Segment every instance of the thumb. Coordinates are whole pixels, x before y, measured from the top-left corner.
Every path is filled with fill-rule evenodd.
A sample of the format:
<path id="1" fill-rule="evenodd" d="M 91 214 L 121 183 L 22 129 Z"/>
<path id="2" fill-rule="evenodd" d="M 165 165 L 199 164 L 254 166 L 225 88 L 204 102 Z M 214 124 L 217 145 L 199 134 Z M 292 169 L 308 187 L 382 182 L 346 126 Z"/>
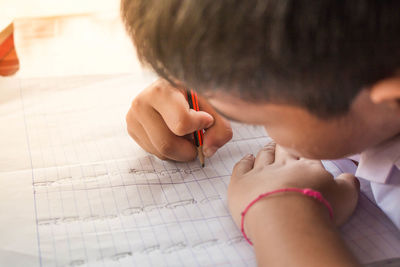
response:
<path id="1" fill-rule="evenodd" d="M 190 109 L 189 111 L 187 123 L 188 123 L 187 127 L 187 131 L 193 132 L 199 130 L 205 129 L 213 125 L 214 121 L 214 120 L 213 116 L 208 113 L 204 111 L 197 111 L 193 109 Z"/>
<path id="2" fill-rule="evenodd" d="M 360 184 L 358 180 L 354 175 L 348 173 L 344 173 L 335 178 L 335 180 L 337 187 L 338 192 L 334 195 L 337 197 L 333 200 L 333 204 L 335 212 L 335 219 L 336 225 L 341 225 L 349 218 L 356 208 L 359 195 Z"/>
<path id="3" fill-rule="evenodd" d="M 214 119 L 213 123 L 210 127 L 206 129 L 204 136 L 203 147 L 204 155 L 207 157 L 211 157 L 216 151 L 230 140 L 233 136 L 233 132 L 229 121 L 220 115 L 209 103 L 205 98 L 199 96 L 199 101 L 200 109 L 206 112 L 211 115 Z"/>
<path id="4" fill-rule="evenodd" d="M 244 156 L 240 161 L 236 163 L 233 169 L 231 179 L 232 181 L 237 179 L 248 172 L 253 169 L 255 158 L 252 154 L 247 154 L 249 155 Z"/>
<path id="5" fill-rule="evenodd" d="M 208 113 L 204 111 L 197 111 L 193 109 L 190 109 L 187 103 L 174 103 L 171 101 L 169 105 L 158 107 L 157 112 L 161 115 L 167 126 L 175 135 L 179 136 L 183 136 L 194 132 L 198 130 L 205 129 L 213 125 L 214 121 L 213 116 Z"/>
<path id="6" fill-rule="evenodd" d="M 160 115 L 170 131 L 177 136 L 184 136 L 192 133 L 195 131 L 208 128 L 213 125 L 214 121 L 213 115 L 206 110 L 198 111 L 191 109 L 184 93 L 184 91 L 166 85 L 154 93 L 148 95 L 149 101 L 147 102 L 152 103 L 152 108 Z M 157 97 L 153 96 L 157 93 Z"/>

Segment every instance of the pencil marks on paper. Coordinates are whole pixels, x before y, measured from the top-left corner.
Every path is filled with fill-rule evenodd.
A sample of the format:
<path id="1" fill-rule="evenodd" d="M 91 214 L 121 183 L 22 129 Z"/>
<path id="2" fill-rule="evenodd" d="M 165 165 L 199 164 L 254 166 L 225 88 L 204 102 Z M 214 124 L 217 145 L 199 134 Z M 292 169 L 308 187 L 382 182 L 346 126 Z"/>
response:
<path id="1" fill-rule="evenodd" d="M 190 243 L 180 242 L 172 243 L 165 245 L 156 244 L 147 246 L 140 250 L 119 252 L 114 254 L 106 255 L 102 258 L 98 258 L 97 261 L 105 261 L 109 260 L 114 261 L 118 261 L 138 255 L 145 255 L 150 256 L 153 254 L 170 254 L 178 252 L 186 249 L 203 250 L 211 249 L 217 246 L 226 245 L 230 246 L 244 240 L 242 236 L 235 236 L 225 240 L 214 238 L 203 240 L 199 242 Z M 77 259 L 69 262 L 68 266 L 82 266 L 86 264 L 85 260 L 81 259 Z"/>
<path id="2" fill-rule="evenodd" d="M 131 174 L 140 176 L 148 174 L 154 174 L 160 177 L 171 177 L 176 174 L 185 175 L 190 175 L 194 173 L 198 172 L 202 170 L 202 168 L 198 167 L 199 168 L 189 169 L 175 168 L 171 169 L 159 170 L 152 169 L 154 170 L 147 170 L 132 168 L 129 171 Z"/>
<path id="3" fill-rule="evenodd" d="M 62 167 L 54 168 L 46 171 L 56 174 L 50 175 L 45 171 L 38 172 L 37 177 L 32 184 L 38 194 L 55 190 L 69 191 L 78 190 L 92 190 L 104 188 L 143 185 L 152 184 L 179 184 L 187 182 L 192 182 L 200 179 L 210 179 L 206 177 L 202 178 L 196 178 L 196 175 L 202 175 L 204 169 L 200 167 L 189 168 L 171 168 L 156 170 L 157 169 L 135 168 L 132 167 L 126 170 L 107 170 L 102 166 L 103 170 L 98 171 L 98 164 L 94 164 L 93 166 L 89 165 L 85 166 Z M 80 169 L 85 167 L 86 171 Z"/>
<path id="4" fill-rule="evenodd" d="M 220 201 L 223 199 L 219 196 L 211 196 L 198 201 L 192 198 L 166 203 L 152 204 L 141 206 L 129 207 L 124 209 L 118 214 L 97 215 L 83 216 L 70 216 L 64 217 L 42 218 L 38 218 L 38 225 L 42 226 L 46 226 L 66 224 L 80 222 L 86 222 L 102 220 L 111 220 L 116 219 L 122 216 L 133 216 L 156 211 L 160 211 L 164 209 L 168 209 L 171 210 L 182 207 L 187 207 L 193 205 L 206 205 L 213 201 Z"/>

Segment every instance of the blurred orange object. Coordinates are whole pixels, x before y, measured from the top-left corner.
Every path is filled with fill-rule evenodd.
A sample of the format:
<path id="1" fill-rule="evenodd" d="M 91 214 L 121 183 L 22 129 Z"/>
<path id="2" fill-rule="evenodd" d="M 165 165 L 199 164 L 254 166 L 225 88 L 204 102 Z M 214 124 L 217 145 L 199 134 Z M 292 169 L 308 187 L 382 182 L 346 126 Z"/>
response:
<path id="1" fill-rule="evenodd" d="M 12 22 L 4 30 L 0 31 L 0 76 L 9 76 L 15 74 L 19 69 L 19 60 L 15 49 L 14 42 L 14 27 Z"/>

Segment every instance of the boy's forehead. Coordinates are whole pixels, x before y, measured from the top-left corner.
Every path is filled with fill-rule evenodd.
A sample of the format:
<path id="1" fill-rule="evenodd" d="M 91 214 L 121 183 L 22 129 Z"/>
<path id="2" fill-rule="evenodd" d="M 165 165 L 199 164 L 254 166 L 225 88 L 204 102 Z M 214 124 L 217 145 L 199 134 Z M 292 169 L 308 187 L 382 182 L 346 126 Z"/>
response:
<path id="1" fill-rule="evenodd" d="M 207 90 L 201 93 L 205 98 L 210 99 L 215 99 L 213 100 L 220 98 L 224 96 L 224 94 L 226 94 L 228 93 L 224 92 L 213 90 Z"/>
<path id="2" fill-rule="evenodd" d="M 209 100 L 210 101 L 217 102 L 221 102 L 225 104 L 232 104 L 251 105 L 259 105 L 261 101 L 251 100 L 246 100 L 236 94 L 232 92 L 229 92 L 218 90 L 214 91 L 207 91 L 203 93 L 203 96 Z M 267 102 L 263 101 L 264 105 L 265 104 Z"/>
<path id="3" fill-rule="evenodd" d="M 245 107 L 253 109 L 260 105 L 261 104 L 254 101 L 249 100 L 245 100 L 231 93 L 227 92 L 215 91 L 216 92 L 205 93 L 204 95 L 209 102 L 210 102 L 212 106 L 218 110 L 219 110 L 219 107 L 224 108 L 232 109 L 236 109 L 240 107 Z M 219 111 L 223 112 L 222 110 Z"/>
<path id="4" fill-rule="evenodd" d="M 282 105 L 278 105 L 264 101 L 259 101 L 245 100 L 234 94 L 231 94 L 227 92 L 213 92 L 211 93 L 204 94 L 210 104 L 217 113 L 229 120 L 243 123 L 257 125 L 261 125 L 265 126 L 270 123 L 272 118 L 271 115 L 276 118 L 282 109 L 283 112 L 285 108 L 290 108 L 291 106 Z"/>
<path id="5" fill-rule="evenodd" d="M 232 99 L 227 93 L 219 92 L 218 93 L 214 91 L 215 92 L 206 92 L 203 94 L 205 98 L 209 101 L 210 104 L 217 113 L 223 117 L 231 121 L 239 122 L 243 122 L 244 121 L 240 121 L 235 117 L 237 116 L 232 116 L 231 112 L 225 110 L 228 106 L 228 109 L 233 106 L 235 105 L 235 100 L 237 101 L 236 99 Z"/>

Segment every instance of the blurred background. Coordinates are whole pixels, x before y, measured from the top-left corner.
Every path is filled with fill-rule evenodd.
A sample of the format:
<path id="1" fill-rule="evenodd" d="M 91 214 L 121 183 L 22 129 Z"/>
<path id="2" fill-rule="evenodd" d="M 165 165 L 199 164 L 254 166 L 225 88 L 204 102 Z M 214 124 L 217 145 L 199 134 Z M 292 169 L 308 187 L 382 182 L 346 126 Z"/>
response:
<path id="1" fill-rule="evenodd" d="M 0 73 L 3 68 L 3 74 L 19 77 L 40 77 L 124 73 L 129 73 L 141 70 L 134 50 L 130 40 L 126 34 L 119 15 L 120 0 L 0 0 Z M 12 30 L 14 50 L 9 50 L 11 39 L 10 34 Z"/>

